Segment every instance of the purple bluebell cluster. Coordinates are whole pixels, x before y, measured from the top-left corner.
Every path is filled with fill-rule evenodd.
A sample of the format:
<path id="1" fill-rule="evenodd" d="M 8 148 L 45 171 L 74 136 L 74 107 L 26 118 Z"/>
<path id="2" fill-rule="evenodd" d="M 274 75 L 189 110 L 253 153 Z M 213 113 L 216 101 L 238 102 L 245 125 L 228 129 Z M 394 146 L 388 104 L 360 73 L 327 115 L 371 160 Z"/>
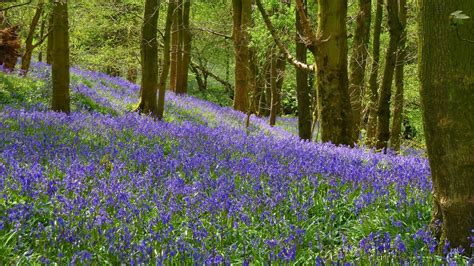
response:
<path id="1" fill-rule="evenodd" d="M 112 111 L 107 114 L 80 108 L 68 115 L 46 111 L 5 106 L 0 110 L 0 264 L 21 261 L 32 263 L 89 264 L 93 262 L 139 264 L 259 264 L 267 262 L 288 263 L 329 263 L 354 264 L 467 261 L 460 258 L 461 251 L 449 252 L 444 259 L 435 255 L 433 248 L 437 243 L 426 228 L 430 218 L 430 173 L 427 160 L 423 157 L 387 155 L 364 150 L 301 141 L 292 134 L 278 127 L 269 127 L 264 120 L 252 118 L 250 129 L 244 128 L 245 114 L 190 97 L 167 93 L 166 121 L 160 122 L 128 111 L 126 106 L 136 104 L 139 87 L 124 80 L 74 68 L 73 91 Z M 47 80 L 47 66 L 36 63 L 32 72 L 33 78 Z"/>

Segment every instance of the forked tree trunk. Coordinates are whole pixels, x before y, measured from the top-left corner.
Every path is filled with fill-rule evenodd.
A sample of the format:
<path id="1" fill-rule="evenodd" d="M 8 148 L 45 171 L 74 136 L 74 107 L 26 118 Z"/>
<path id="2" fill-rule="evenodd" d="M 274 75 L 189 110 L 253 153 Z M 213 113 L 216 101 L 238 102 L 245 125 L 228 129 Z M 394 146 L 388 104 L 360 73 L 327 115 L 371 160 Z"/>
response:
<path id="1" fill-rule="evenodd" d="M 350 62 L 349 91 L 351 97 L 351 101 L 353 116 L 353 141 L 356 142 L 359 138 L 362 113 L 362 100 L 365 90 L 365 79 L 366 65 L 368 54 L 368 46 L 370 34 L 371 12 L 371 0 L 359 0 L 359 12 L 356 19 L 356 26 L 355 30 L 352 50 L 352 54 Z"/>
<path id="2" fill-rule="evenodd" d="M 61 112 L 70 113 L 70 95 L 69 90 L 70 76 L 69 67 L 70 69 L 69 52 L 69 41 L 68 12 L 67 1 L 55 2 L 53 4 L 52 17 L 53 15 L 52 34 L 53 38 L 52 49 L 52 87 L 53 91 L 52 102 L 52 110 Z"/>
<path id="3" fill-rule="evenodd" d="M 432 174 L 434 207 L 433 212 L 433 224 L 438 219 L 441 223 L 440 231 L 436 230 L 440 237 L 439 250 L 441 254 L 446 239 L 450 243 L 450 247 L 456 248 L 462 246 L 465 250 L 465 255 L 470 257 L 473 251 L 469 237 L 471 237 L 474 223 L 474 95 L 474 46 L 472 35 L 474 31 L 474 1 L 468 0 L 418 0 L 420 22 L 419 27 L 419 72 L 421 83 L 421 95 L 423 107 L 424 128 L 428 154 Z M 455 10 L 461 10 L 472 19 L 465 20 L 462 25 L 452 26 L 448 18 Z"/>
<path id="4" fill-rule="evenodd" d="M 158 74 L 158 53 L 157 30 L 157 25 L 159 14 L 160 0 L 146 0 L 145 5 L 144 17 L 142 29 L 141 46 L 141 62 L 142 68 L 141 91 L 140 103 L 138 109 L 139 113 L 149 114 L 155 117 L 157 116 L 157 96 Z"/>
<path id="5" fill-rule="evenodd" d="M 396 61 L 397 51 L 401 36 L 402 28 L 398 16 L 398 0 L 387 0 L 387 12 L 388 24 L 390 35 L 390 39 L 388 48 L 386 52 L 384 72 L 380 89 L 380 93 L 378 102 L 377 123 L 377 138 L 376 149 L 383 149 L 387 148 L 390 135 L 390 108 L 392 84 Z"/>
<path id="6" fill-rule="evenodd" d="M 396 91 L 394 99 L 394 104 L 392 124 L 391 132 L 390 137 L 390 146 L 392 149 L 397 151 L 400 150 L 401 135 L 402 121 L 403 117 L 404 99 L 404 66 L 406 58 L 406 42 L 407 34 L 406 30 L 407 16 L 407 4 L 406 0 L 399 0 L 399 17 L 400 23 L 402 27 L 402 33 L 399 45 L 396 62 L 395 75 L 395 83 Z"/>
<path id="7" fill-rule="evenodd" d="M 168 75 L 170 67 L 170 48 L 171 30 L 173 19 L 173 13 L 175 9 L 176 5 L 176 1 L 169 1 L 166 19 L 165 29 L 164 36 L 163 62 L 159 80 L 158 89 L 157 117 L 160 121 L 163 118 L 164 112 L 165 97 L 167 80 Z"/>
<path id="8" fill-rule="evenodd" d="M 26 76 L 30 66 L 33 50 L 37 46 L 33 44 L 34 35 L 40 19 L 43 12 L 44 2 L 43 0 L 40 0 L 37 5 L 35 13 L 30 24 L 30 25 L 27 37 L 25 43 L 25 50 L 23 56 L 22 55 L 21 66 L 22 73 L 25 77 Z"/>
<path id="9" fill-rule="evenodd" d="M 244 112 L 247 112 L 248 107 L 249 77 L 249 46 L 250 36 L 248 31 L 251 21 L 252 0 L 232 0 L 233 8 L 233 36 L 235 55 L 235 72 L 234 101 L 233 105 L 234 109 Z"/>
<path id="10" fill-rule="evenodd" d="M 341 144 L 352 145 L 352 112 L 348 87 L 347 54 L 347 32 L 346 28 L 347 8 L 347 0 L 319 0 L 319 14 L 318 31 L 317 35 L 319 40 L 326 40 L 319 45 L 320 56 L 316 58 L 318 77 L 318 103 L 320 115 L 322 140 L 324 142 L 331 142 L 337 145 Z"/>
<path id="11" fill-rule="evenodd" d="M 383 0 L 377 0 L 376 13 L 375 17 L 373 38 L 372 49 L 372 60 L 370 77 L 369 82 L 370 96 L 368 110 L 368 119 L 366 131 L 367 131 L 366 142 L 367 145 L 371 146 L 375 145 L 375 141 L 377 121 L 377 113 L 378 91 L 378 75 L 379 71 L 380 51 L 380 36 L 382 27 L 383 11 Z"/>
<path id="12" fill-rule="evenodd" d="M 308 83 L 308 74 L 305 70 L 295 67 L 296 75 L 297 108 L 298 112 L 298 130 L 300 138 L 306 140 L 310 140 L 311 138 L 312 114 L 311 116 L 311 102 L 310 87 Z M 299 13 L 296 10 L 296 29 L 297 31 L 295 39 L 296 45 L 296 59 L 301 62 L 307 63 L 307 48 L 305 43 L 302 38 L 305 36 Z M 305 0 L 303 4 L 307 4 Z"/>

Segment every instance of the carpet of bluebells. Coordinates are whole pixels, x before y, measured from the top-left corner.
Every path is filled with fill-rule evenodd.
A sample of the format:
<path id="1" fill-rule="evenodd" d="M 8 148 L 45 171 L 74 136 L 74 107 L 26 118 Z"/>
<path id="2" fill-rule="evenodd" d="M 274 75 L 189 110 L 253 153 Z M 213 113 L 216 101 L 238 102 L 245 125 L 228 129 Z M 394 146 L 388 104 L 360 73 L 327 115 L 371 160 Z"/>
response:
<path id="1" fill-rule="evenodd" d="M 214 104 L 186 96 L 167 95 L 165 121 L 158 122 L 130 111 L 138 100 L 139 87 L 122 79 L 79 69 L 72 69 L 71 95 L 73 111 L 69 116 L 48 111 L 51 87 L 49 66 L 36 62 L 26 81 L 13 73 L 0 75 L 0 264 L 20 263 L 63 264 L 235 264 L 253 265 L 266 263 L 331 265 L 404 264 L 468 264 L 470 259 L 460 255 L 463 251 L 444 244 L 445 256 L 434 255 L 437 243 L 427 228 L 430 218 L 430 173 L 427 159 L 419 155 L 402 156 L 375 153 L 362 147 L 353 149 L 299 140 L 294 134 L 281 127 L 269 127 L 264 119 L 252 117 L 249 128 L 245 128 L 246 115 Z M 18 82 L 29 88 L 26 95 L 19 93 L 26 88 L 14 88 Z"/>

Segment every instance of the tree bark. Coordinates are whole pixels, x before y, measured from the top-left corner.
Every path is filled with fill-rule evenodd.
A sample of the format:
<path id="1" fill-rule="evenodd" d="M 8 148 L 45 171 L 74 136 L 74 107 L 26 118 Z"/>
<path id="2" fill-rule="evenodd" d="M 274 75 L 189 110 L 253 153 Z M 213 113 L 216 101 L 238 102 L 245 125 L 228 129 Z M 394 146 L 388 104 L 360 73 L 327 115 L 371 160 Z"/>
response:
<path id="1" fill-rule="evenodd" d="M 377 138 L 376 149 L 383 149 L 387 148 L 390 135 L 390 108 L 392 84 L 396 61 L 397 52 L 402 32 L 402 28 L 398 16 L 398 0 L 387 0 L 387 12 L 388 24 L 390 35 L 390 39 L 388 48 L 386 52 L 384 71 L 377 108 L 378 108 L 377 115 Z"/>
<path id="2" fill-rule="evenodd" d="M 14 26 L 0 30 L 0 63 L 6 70 L 13 71 L 17 62 L 17 59 L 19 55 L 20 43 L 20 39 L 17 32 L 19 26 Z"/>
<path id="3" fill-rule="evenodd" d="M 317 39 L 322 40 L 326 40 L 319 45 L 319 55 L 316 59 L 318 75 L 318 103 L 320 115 L 322 140 L 324 142 L 331 142 L 337 145 L 343 144 L 348 145 L 352 145 L 352 112 L 348 87 L 347 54 L 347 32 L 346 28 L 347 6 L 347 0 L 319 0 L 319 15 Z"/>
<path id="4" fill-rule="evenodd" d="M 155 117 L 158 117 L 157 102 L 158 69 L 158 53 L 157 30 L 157 25 L 159 14 L 160 0 L 146 0 L 145 5 L 144 17 L 142 29 L 141 46 L 141 62 L 142 68 L 141 91 L 140 103 L 138 109 L 139 113 L 149 114 Z"/>
<path id="5" fill-rule="evenodd" d="M 306 140 L 311 140 L 311 128 L 312 124 L 311 107 L 311 101 L 310 88 L 308 84 L 308 73 L 300 68 L 295 67 L 296 75 L 296 83 L 298 119 L 298 130 L 300 138 Z M 298 12 L 296 12 L 296 29 L 297 31 L 295 39 L 296 45 L 296 58 L 297 60 L 306 64 L 307 62 L 307 49 L 303 36 L 305 35 L 300 16 Z"/>
<path id="6" fill-rule="evenodd" d="M 474 69 L 471 64 L 474 60 L 474 44 L 463 39 L 471 39 L 474 31 L 474 1 L 468 0 L 418 0 L 420 22 L 419 27 L 419 75 L 421 83 L 421 95 L 423 107 L 424 128 L 428 154 L 432 174 L 434 207 L 433 212 L 433 221 L 437 220 L 441 221 L 439 250 L 441 254 L 446 239 L 450 242 L 450 247 L 464 247 L 466 256 L 470 257 L 473 251 L 470 239 L 474 223 L 474 158 L 473 154 L 474 146 Z M 455 10 L 461 10 L 472 18 L 465 21 L 462 25 L 452 26 L 448 18 Z"/>
<path id="7" fill-rule="evenodd" d="M 251 0 L 232 0 L 233 8 L 233 36 L 235 55 L 235 84 L 234 101 L 233 105 L 234 109 L 244 112 L 247 112 L 249 101 L 248 103 L 249 81 L 249 46 L 250 36 L 248 31 L 251 21 Z"/>
<path id="8" fill-rule="evenodd" d="M 402 28 L 402 32 L 399 45 L 396 62 L 395 75 L 395 83 L 396 91 L 394 99 L 394 106 L 392 123 L 392 127 L 390 137 L 390 146 L 392 149 L 397 151 L 400 150 L 401 135 L 402 121 L 403 117 L 404 99 L 404 66 L 406 58 L 406 42 L 407 34 L 406 30 L 407 16 L 407 4 L 406 0 L 399 0 L 399 20 Z"/>
<path id="9" fill-rule="evenodd" d="M 164 38 L 163 61 L 162 67 L 160 75 L 158 87 L 158 91 L 159 95 L 158 94 L 157 113 L 157 117 L 160 121 L 163 118 L 164 112 L 165 97 L 167 80 L 168 75 L 170 68 L 170 56 L 171 58 L 170 49 L 171 29 L 173 21 L 173 13 L 176 7 L 176 1 L 169 1 L 166 19 Z"/>
<path id="10" fill-rule="evenodd" d="M 52 50 L 52 87 L 53 91 L 52 104 L 52 110 L 61 112 L 70 113 L 70 95 L 69 90 L 70 76 L 69 67 L 70 69 L 69 52 L 69 39 L 68 10 L 67 1 L 55 2 L 53 4 L 52 17 L 53 15 L 52 33 L 53 37 Z"/>
<path id="11" fill-rule="evenodd" d="M 362 99 L 365 89 L 365 79 L 366 65 L 368 54 L 368 46 L 370 35 L 371 11 L 371 0 L 359 0 L 359 12 L 356 19 L 356 26 L 355 30 L 352 50 L 352 54 L 350 62 L 349 91 L 351 98 L 351 102 L 353 114 L 353 142 L 357 142 L 359 138 L 362 113 Z"/>
<path id="12" fill-rule="evenodd" d="M 382 27 L 383 11 L 383 0 L 377 0 L 376 13 L 375 17 L 373 38 L 372 51 L 372 57 L 371 72 L 369 80 L 370 97 L 369 104 L 368 112 L 369 112 L 367 125 L 367 129 L 366 144 L 372 147 L 375 143 L 376 130 L 377 122 L 377 112 L 378 90 L 378 75 L 379 71 L 380 51 L 380 36 Z"/>

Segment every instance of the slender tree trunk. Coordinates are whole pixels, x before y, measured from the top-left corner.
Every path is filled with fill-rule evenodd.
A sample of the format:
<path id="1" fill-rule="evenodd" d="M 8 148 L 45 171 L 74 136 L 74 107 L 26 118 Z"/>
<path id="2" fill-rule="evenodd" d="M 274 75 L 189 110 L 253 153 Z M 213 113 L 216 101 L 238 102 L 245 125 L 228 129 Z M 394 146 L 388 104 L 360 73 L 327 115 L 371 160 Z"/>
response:
<path id="1" fill-rule="evenodd" d="M 234 101 L 233 105 L 234 109 L 244 112 L 247 112 L 248 106 L 249 76 L 249 46 L 250 36 L 248 31 L 251 21 L 251 9 L 252 0 L 232 0 L 233 6 L 233 35 L 235 55 L 235 84 Z"/>
<path id="2" fill-rule="evenodd" d="M 70 76 L 69 67 L 70 69 L 69 52 L 69 39 L 68 10 L 67 1 L 61 2 L 54 1 L 53 4 L 52 17 L 53 15 L 52 33 L 53 37 L 52 50 L 52 87 L 53 91 L 52 104 L 52 110 L 61 112 L 70 113 L 70 95 L 69 90 Z"/>
<path id="3" fill-rule="evenodd" d="M 166 20 L 164 36 L 163 62 L 158 87 L 159 92 L 157 108 L 157 117 L 160 121 L 163 117 L 164 111 L 165 98 L 167 79 L 170 67 L 170 48 L 171 30 L 173 19 L 173 13 L 175 9 L 176 5 L 176 1 L 169 1 Z"/>
<path id="4" fill-rule="evenodd" d="M 273 51 L 272 54 L 270 70 L 270 90 L 271 94 L 270 113 L 269 122 L 270 126 L 274 126 L 276 123 L 277 110 L 278 100 L 277 75 L 278 77 L 277 64 L 277 58 L 276 51 Z"/>
<path id="5" fill-rule="evenodd" d="M 390 39 L 388 48 L 386 52 L 384 72 L 382 81 L 378 103 L 377 122 L 377 143 L 376 145 L 377 149 L 382 149 L 387 148 L 390 135 L 390 108 L 392 84 L 396 61 L 397 51 L 401 36 L 402 28 L 398 16 L 398 0 L 387 0 L 387 9 L 388 23 L 390 35 Z"/>
<path id="6" fill-rule="evenodd" d="M 30 66 L 33 51 L 35 47 L 33 43 L 34 35 L 42 13 L 43 13 L 44 1 L 40 0 L 37 5 L 35 13 L 30 24 L 29 32 L 28 33 L 25 43 L 25 51 L 22 57 L 21 65 L 21 69 L 23 73 L 24 76 L 26 76 Z"/>
<path id="7" fill-rule="evenodd" d="M 359 12 L 356 21 L 356 27 L 354 36 L 352 54 L 350 62 L 349 90 L 351 97 L 351 102 L 353 114 L 353 121 L 354 125 L 353 130 L 353 140 L 355 143 L 359 139 L 361 118 L 362 116 L 362 99 L 365 89 L 365 79 L 366 65 L 368 54 L 368 46 L 370 35 L 371 11 L 371 0 L 359 0 Z"/>
<path id="8" fill-rule="evenodd" d="M 176 92 L 177 83 L 178 62 L 179 40 L 179 23 L 178 19 L 179 13 L 177 9 L 177 5 L 179 4 L 179 0 L 169 0 L 175 2 L 175 7 L 173 11 L 173 15 L 171 40 L 171 60 L 170 65 L 171 63 L 170 70 L 170 90 L 174 92 Z"/>
<path id="9" fill-rule="evenodd" d="M 306 140 L 310 140 L 311 138 L 312 114 L 311 116 L 311 101 L 310 88 L 308 82 L 308 74 L 305 70 L 295 67 L 296 75 L 296 83 L 298 119 L 298 130 L 300 138 Z M 296 11 L 296 29 L 297 31 L 295 39 L 296 43 L 296 59 L 301 62 L 307 63 L 307 48 L 305 43 L 303 39 L 305 35 L 301 21 L 300 14 Z M 304 5 L 307 3 L 304 1 Z"/>
<path id="10" fill-rule="evenodd" d="M 404 66 L 406 58 L 406 42 L 407 34 L 406 30 L 407 16 L 407 4 L 406 0 L 399 0 L 399 18 L 402 29 L 402 33 L 399 45 L 396 62 L 395 75 L 395 81 L 396 91 L 394 99 L 394 107 L 393 114 L 392 127 L 390 137 L 390 147 L 396 151 L 400 150 L 401 134 L 402 121 L 403 117 L 404 95 Z"/>
<path id="11" fill-rule="evenodd" d="M 51 14 L 49 17 L 48 26 L 48 32 L 50 32 L 50 34 L 48 36 L 47 44 L 46 59 L 46 63 L 50 65 L 51 65 L 53 60 L 52 58 L 53 50 L 54 38 L 54 34 L 52 33 L 54 21 L 54 15 Z"/>
<path id="12" fill-rule="evenodd" d="M 40 39 L 44 39 L 45 37 L 46 21 L 45 17 L 45 13 L 43 10 L 43 13 L 41 21 L 40 32 L 40 36 L 39 34 Z M 40 50 L 38 54 L 38 61 L 41 62 L 43 61 L 43 49 L 44 48 L 40 47 Z"/>
<path id="13" fill-rule="evenodd" d="M 189 24 L 190 14 L 191 0 L 184 0 L 183 6 L 182 19 L 182 27 L 180 31 L 180 37 L 182 40 L 182 47 L 180 71 L 181 71 L 178 82 L 180 86 L 177 88 L 177 92 L 183 94 L 187 93 L 188 85 L 188 71 L 190 62 L 191 54 L 191 43 L 190 22 Z"/>
<path id="14" fill-rule="evenodd" d="M 146 0 L 145 4 L 144 19 L 142 28 L 141 47 L 141 62 L 142 68 L 141 91 L 140 103 L 138 109 L 139 113 L 149 114 L 156 117 L 158 115 L 157 108 L 157 96 L 158 74 L 158 53 L 157 30 L 157 25 L 159 14 L 160 0 Z"/>
<path id="15" fill-rule="evenodd" d="M 474 70 L 473 66 L 474 58 L 474 43 L 472 42 L 474 29 L 474 1 L 468 0 L 418 0 L 419 14 L 419 74 L 421 82 L 421 95 L 423 107 L 424 128 L 428 154 L 432 174 L 434 207 L 433 212 L 433 223 L 438 219 L 441 223 L 441 229 L 435 232 L 440 235 L 439 251 L 442 252 L 445 240 L 449 241 L 450 247 L 455 248 L 460 246 L 464 248 L 466 257 L 470 257 L 473 252 L 471 239 L 474 222 L 474 119 Z M 462 25 L 452 26 L 448 18 L 450 14 L 457 10 L 461 10 L 472 19 L 466 19 Z"/>
<path id="16" fill-rule="evenodd" d="M 282 107 L 282 94 L 284 81 L 286 66 L 286 58 L 284 54 L 283 53 L 279 53 L 276 60 L 277 75 L 276 84 L 277 91 L 276 98 L 276 113 L 281 116 L 282 112 L 283 112 Z"/>
<path id="17" fill-rule="evenodd" d="M 176 82 L 175 80 L 176 85 L 175 92 L 179 94 L 183 94 L 183 81 L 182 79 L 184 70 L 183 59 L 183 36 L 184 38 L 183 15 L 184 7 L 183 0 L 178 0 L 177 6 L 176 9 L 177 14 L 178 36 L 177 58 L 176 67 L 177 71 L 176 76 Z"/>
<path id="18" fill-rule="evenodd" d="M 367 144 L 371 146 L 375 144 L 376 129 L 377 123 L 377 112 L 378 90 L 378 75 L 379 71 L 380 51 L 380 36 L 382 27 L 383 11 L 383 0 L 377 0 L 376 14 L 375 17 L 373 38 L 372 51 L 372 59 L 371 72 L 369 82 L 370 96 L 368 112 L 369 112 L 367 126 Z"/>
<path id="19" fill-rule="evenodd" d="M 319 51 L 320 55 L 316 59 L 318 75 L 318 104 L 319 108 L 323 142 L 331 142 L 337 145 L 341 144 L 352 145 L 352 112 L 348 87 L 347 54 L 347 32 L 346 28 L 347 8 L 347 0 L 319 0 L 319 8 L 318 39 L 327 41 L 322 42 L 319 46 Z"/>

